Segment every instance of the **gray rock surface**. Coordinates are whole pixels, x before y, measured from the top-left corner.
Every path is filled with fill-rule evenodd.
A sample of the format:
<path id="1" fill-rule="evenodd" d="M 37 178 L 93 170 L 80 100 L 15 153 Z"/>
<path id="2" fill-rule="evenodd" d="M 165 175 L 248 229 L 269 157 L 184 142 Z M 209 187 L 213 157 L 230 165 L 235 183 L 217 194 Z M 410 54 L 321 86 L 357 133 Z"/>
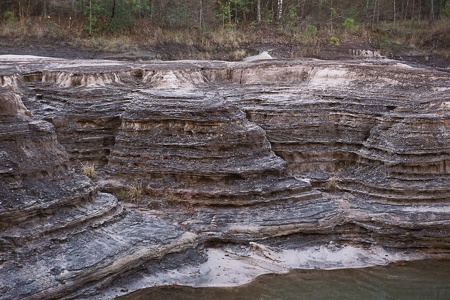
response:
<path id="1" fill-rule="evenodd" d="M 0 74 L 0 290 L 4 299 L 89 298 L 104 294 L 109 285 L 108 295 L 118 295 L 115 286 L 125 291 L 147 285 L 170 283 L 170 269 L 180 273 L 185 259 L 200 272 L 209 272 L 203 263 L 219 258 L 212 249 L 219 244 L 226 253 L 233 243 L 233 257 L 254 261 L 253 253 L 259 257 L 261 267 L 243 277 L 257 276 L 263 268 L 274 272 L 292 267 L 346 267 L 350 260 L 295 263 L 289 258 L 296 250 L 314 257 L 314 250 L 303 250 L 305 246 L 339 256 L 343 249 L 373 249 L 369 251 L 352 250 L 360 264 L 381 263 L 376 251 L 416 253 L 393 256 L 393 260 L 448 256 L 450 249 L 449 157 L 448 114 L 450 75 L 436 70 L 412 67 L 390 60 L 363 61 L 271 60 L 245 62 L 189 61 L 143 63 L 94 60 L 69 60 L 32 57 L 2 56 Z M 184 274 L 183 282 L 193 285 L 206 282 L 204 277 L 187 280 Z M 83 166 L 95 166 L 95 174 L 83 174 Z M 291 262 L 281 267 L 277 259 Z"/>

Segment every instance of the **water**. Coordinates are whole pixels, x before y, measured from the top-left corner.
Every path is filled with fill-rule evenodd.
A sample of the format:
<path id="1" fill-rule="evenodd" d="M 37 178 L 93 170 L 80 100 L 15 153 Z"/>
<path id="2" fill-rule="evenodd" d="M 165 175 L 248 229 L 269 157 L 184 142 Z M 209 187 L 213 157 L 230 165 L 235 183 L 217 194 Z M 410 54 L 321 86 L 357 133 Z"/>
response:
<path id="1" fill-rule="evenodd" d="M 392 265 L 381 267 L 371 267 L 359 269 L 321 270 L 296 270 L 284 275 L 264 275 L 249 284 L 237 287 L 227 288 L 196 288 L 177 286 L 168 286 L 145 289 L 116 299 L 125 300 L 137 300 L 141 299 L 164 300 L 179 299 L 192 300 L 209 299 L 207 300 L 236 299 L 248 300 L 253 299 L 262 299 L 273 300 L 278 299 L 315 300 L 330 299 L 399 300 L 403 299 L 408 300 L 450 300 L 450 261 L 417 261 L 399 265 Z"/>

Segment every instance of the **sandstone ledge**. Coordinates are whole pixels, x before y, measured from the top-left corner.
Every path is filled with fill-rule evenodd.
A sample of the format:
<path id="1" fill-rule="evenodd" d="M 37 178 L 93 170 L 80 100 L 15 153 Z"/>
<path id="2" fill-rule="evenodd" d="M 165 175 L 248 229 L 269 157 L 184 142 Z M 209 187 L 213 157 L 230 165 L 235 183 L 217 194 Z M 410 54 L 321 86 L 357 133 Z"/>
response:
<path id="1" fill-rule="evenodd" d="M 220 243 L 237 244 L 270 260 L 261 263 L 273 272 L 284 271 L 276 262 L 282 258 L 267 257 L 267 248 L 278 253 L 328 247 L 332 254 L 340 251 L 330 246 L 330 241 L 347 249 L 370 247 L 376 250 L 366 252 L 361 264 L 382 263 L 376 257 L 381 250 L 394 255 L 389 261 L 448 255 L 450 247 L 449 160 L 448 118 L 450 74 L 424 68 L 415 68 L 390 60 L 362 61 L 275 60 L 252 62 L 193 61 L 140 63 L 105 61 L 83 61 L 9 56 L 0 58 L 3 64 L 0 76 L 0 185 L 3 195 L 0 201 L 0 283 L 4 299 L 29 298 L 93 297 L 109 286 L 129 285 L 123 274 L 134 274 L 145 265 L 158 266 L 164 275 L 164 258 L 170 259 L 170 253 L 196 252 L 191 264 L 198 266 L 206 260 L 203 248 Z M 81 164 L 95 164 L 96 177 L 88 178 L 80 170 Z M 116 196 L 128 198 L 135 204 L 119 202 Z M 291 262 L 290 267 L 305 267 L 300 263 Z M 150 285 L 147 274 L 141 285 Z M 333 266 L 350 267 L 344 261 Z M 238 258 L 248 255 L 234 250 Z M 138 195 L 128 195 L 132 186 Z"/>

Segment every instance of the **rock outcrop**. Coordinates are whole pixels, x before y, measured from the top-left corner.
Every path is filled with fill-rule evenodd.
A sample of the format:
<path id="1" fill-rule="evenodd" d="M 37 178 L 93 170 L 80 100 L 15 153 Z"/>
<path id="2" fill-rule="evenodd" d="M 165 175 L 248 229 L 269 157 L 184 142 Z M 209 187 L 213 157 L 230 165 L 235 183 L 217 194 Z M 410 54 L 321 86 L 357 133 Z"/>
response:
<path id="1" fill-rule="evenodd" d="M 158 62 L 148 64 L 107 61 L 81 61 L 10 56 L 2 58 L 0 101 L 0 218 L 0 290 L 6 299 L 20 298 L 39 299 L 86 297 L 95 295 L 121 275 L 136 272 L 144 264 L 155 264 L 170 253 L 189 251 L 202 252 L 201 247 L 217 243 L 247 243 L 263 239 L 276 248 L 289 249 L 326 241 L 367 246 L 375 244 L 391 249 L 422 249 L 424 253 L 448 254 L 450 250 L 449 155 L 449 108 L 450 74 L 429 69 L 413 68 L 395 61 L 319 61 L 315 60 L 234 62 L 203 61 Z M 91 165 L 91 173 L 83 174 L 82 165 Z"/>
<path id="2" fill-rule="evenodd" d="M 0 91 L 0 172 L 1 176 L 0 187 L 2 191 L 0 201 L 0 266 L 1 272 L 0 289 L 3 299 L 40 299 L 61 298 L 76 292 L 81 288 L 87 288 L 92 281 L 102 281 L 138 266 L 141 260 L 157 258 L 171 252 L 176 252 L 196 245 L 194 235 L 186 232 L 177 226 L 155 216 L 126 211 L 113 195 L 100 192 L 90 179 L 71 167 L 68 154 L 58 141 L 53 124 L 36 117 L 30 116 L 21 99 L 21 95 L 16 94 L 11 86 L 6 85 Z"/>

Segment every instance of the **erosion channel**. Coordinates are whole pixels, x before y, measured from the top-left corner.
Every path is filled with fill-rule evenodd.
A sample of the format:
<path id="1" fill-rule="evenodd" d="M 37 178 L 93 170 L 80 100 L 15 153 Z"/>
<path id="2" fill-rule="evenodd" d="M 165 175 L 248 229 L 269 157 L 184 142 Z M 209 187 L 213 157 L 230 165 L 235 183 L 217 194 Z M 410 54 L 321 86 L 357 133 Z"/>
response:
<path id="1" fill-rule="evenodd" d="M 21 56 L 0 56 L 0 293 L 4 299 L 36 299 L 117 297 L 145 287 L 173 284 L 193 286 L 227 286 L 245 283 L 264 273 L 284 273 L 296 268 L 313 269 L 352 268 L 406 260 L 450 258 L 450 73 L 385 59 L 340 61 L 302 60 L 269 60 L 245 62 L 204 61 L 132 62 L 97 60 L 74 60 Z"/>

